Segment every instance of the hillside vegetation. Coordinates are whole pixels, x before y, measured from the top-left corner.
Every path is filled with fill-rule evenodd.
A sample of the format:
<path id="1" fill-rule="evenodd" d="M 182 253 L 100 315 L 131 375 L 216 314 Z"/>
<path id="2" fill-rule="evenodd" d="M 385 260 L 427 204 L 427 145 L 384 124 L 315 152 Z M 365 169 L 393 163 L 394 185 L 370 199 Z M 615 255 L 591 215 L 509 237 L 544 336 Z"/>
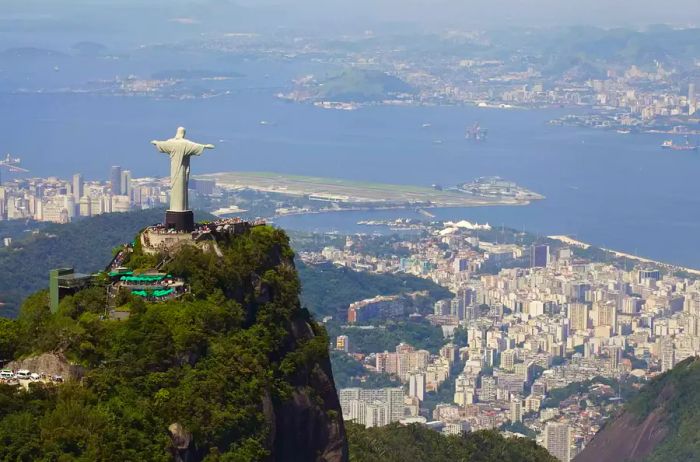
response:
<path id="1" fill-rule="evenodd" d="M 106 291 L 98 286 L 62 300 L 58 314 L 50 314 L 46 291 L 31 296 L 23 305 L 18 320 L 0 323 L 0 338 L 13 338 L 11 345 L 0 345 L 8 356 L 18 357 L 56 350 L 87 369 L 83 380 L 58 386 L 35 383 L 25 392 L 10 386 L 0 386 L 0 450 L 2 460 L 129 460 L 252 461 L 256 460 L 343 461 L 347 456 L 342 419 L 330 369 L 326 335 L 299 305 L 299 284 L 286 234 L 269 227 L 257 227 L 244 234 L 219 243 L 224 258 L 188 246 L 176 254 L 165 270 L 188 281 L 193 291 L 180 300 L 150 304 L 136 298 L 125 301 L 131 315 L 126 321 L 103 319 Z M 149 261 L 136 252 L 127 264 L 137 268 Z"/>
<path id="2" fill-rule="evenodd" d="M 349 69 L 339 74 L 329 78 L 317 87 L 316 99 L 335 101 L 358 102 L 380 101 L 401 93 L 409 93 L 413 91 L 412 87 L 402 80 L 398 78 L 377 70 Z"/>
<path id="3" fill-rule="evenodd" d="M 331 264 L 307 265 L 299 263 L 299 270 L 303 291 L 302 299 L 305 305 L 317 315 L 330 315 L 344 322 L 349 304 L 356 301 L 381 295 L 392 295 L 410 292 L 427 290 L 434 300 L 452 298 L 453 294 L 447 289 L 429 280 L 406 274 L 375 274 L 360 272 L 347 268 L 340 268 Z"/>
<path id="4" fill-rule="evenodd" d="M 557 460 L 544 449 L 531 440 L 520 438 L 505 439 L 494 431 L 481 431 L 459 436 L 447 436 L 418 425 L 401 426 L 396 423 L 386 427 L 368 429 L 355 424 L 348 424 L 347 429 L 350 448 L 350 462 L 373 462 L 377 461 L 388 462 L 453 462 L 458 461 L 481 462 L 556 462 Z"/>
<path id="5" fill-rule="evenodd" d="M 670 371 L 657 377 L 644 386 L 641 390 L 625 407 L 623 412 L 607 423 L 576 459 L 577 462 L 602 462 L 624 460 L 632 460 L 646 462 L 662 462 L 675 460 L 690 461 L 700 461 L 700 394 L 697 387 L 700 382 L 700 358 L 694 357 L 681 362 Z"/>
<path id="6" fill-rule="evenodd" d="M 135 231 L 143 228 L 148 225 L 162 221 L 164 211 L 153 209 L 136 212 L 105 214 L 67 224 L 32 224 L 31 228 L 41 230 L 35 234 L 18 232 L 24 222 L 13 221 L 3 225 L 3 231 L 15 237 L 12 247 L 0 249 L 0 302 L 7 304 L 0 307 L 0 316 L 15 317 L 23 298 L 48 285 L 48 273 L 50 269 L 62 267 L 73 267 L 79 272 L 90 273 L 101 270 L 110 262 L 112 248 L 132 240 Z"/>

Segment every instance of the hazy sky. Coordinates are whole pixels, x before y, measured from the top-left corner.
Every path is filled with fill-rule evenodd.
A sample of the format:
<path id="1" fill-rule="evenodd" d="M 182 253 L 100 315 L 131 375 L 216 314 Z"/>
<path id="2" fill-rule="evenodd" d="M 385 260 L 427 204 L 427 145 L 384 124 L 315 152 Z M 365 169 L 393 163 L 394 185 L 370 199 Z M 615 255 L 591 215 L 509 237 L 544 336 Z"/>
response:
<path id="1" fill-rule="evenodd" d="M 696 0 L 489 0 L 301 0 L 297 1 L 275 0 L 239 0 L 238 4 L 257 5 L 275 5 L 279 7 L 298 11 L 300 16 L 307 15 L 329 19 L 341 14 L 345 17 L 376 19 L 387 21 L 404 21 L 454 25 L 465 24 L 472 25 L 482 23 L 488 26 L 498 25 L 504 22 L 526 25 L 583 24 L 611 26 L 616 25 L 661 23 L 700 24 L 700 1 Z"/>
<path id="2" fill-rule="evenodd" d="M 43 40 L 48 42 L 81 38 L 95 40 L 169 41 L 182 37 L 194 37 L 202 33 L 290 28 L 313 32 L 354 32 L 369 29 L 377 31 L 388 30 L 443 29 L 447 28 L 482 29 L 522 26 L 595 25 L 607 27 L 626 26 L 636 27 L 662 23 L 683 26 L 700 26 L 700 0 L 357 0 L 71 0 L 5 0 L 0 11 L 0 46 L 20 40 Z"/>

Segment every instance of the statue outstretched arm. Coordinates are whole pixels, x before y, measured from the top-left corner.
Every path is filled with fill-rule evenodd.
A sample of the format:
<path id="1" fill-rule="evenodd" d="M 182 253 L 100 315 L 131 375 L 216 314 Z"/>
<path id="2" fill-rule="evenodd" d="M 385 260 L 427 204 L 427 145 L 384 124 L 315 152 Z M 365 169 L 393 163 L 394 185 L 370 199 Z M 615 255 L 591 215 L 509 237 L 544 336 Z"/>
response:
<path id="1" fill-rule="evenodd" d="M 202 144 L 188 141 L 188 146 L 186 155 L 191 155 L 198 156 L 202 154 L 205 149 L 213 149 L 216 147 L 212 144 Z"/>
<path id="2" fill-rule="evenodd" d="M 150 143 L 154 145 L 158 150 L 159 152 L 163 153 L 167 153 L 165 146 L 164 146 L 166 142 L 164 141 L 152 140 Z"/>

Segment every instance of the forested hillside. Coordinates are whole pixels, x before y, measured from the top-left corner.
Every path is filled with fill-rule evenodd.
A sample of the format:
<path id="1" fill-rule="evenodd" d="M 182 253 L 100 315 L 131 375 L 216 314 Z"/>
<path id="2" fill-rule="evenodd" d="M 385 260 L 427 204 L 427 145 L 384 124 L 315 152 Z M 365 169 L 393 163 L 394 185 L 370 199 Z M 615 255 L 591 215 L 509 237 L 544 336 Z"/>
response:
<path id="1" fill-rule="evenodd" d="M 74 267 L 76 271 L 90 273 L 101 270 L 109 263 L 113 247 L 132 241 L 135 232 L 148 225 L 162 221 L 163 217 L 163 210 L 146 210 L 134 212 L 106 214 L 93 217 L 68 224 L 38 224 L 30 226 L 40 231 L 36 233 L 20 233 L 19 228 L 22 222 L 13 222 L 6 231 L 16 236 L 12 246 L 0 250 L 0 302 L 5 303 L 0 309 L 0 316 L 12 317 L 16 314 L 20 304 L 26 296 L 48 285 L 48 273 L 50 269 L 62 267 Z"/>
<path id="2" fill-rule="evenodd" d="M 340 268 L 328 263 L 312 266 L 301 263 L 298 266 L 302 283 L 304 303 L 317 315 L 330 315 L 337 318 L 345 315 L 348 305 L 355 301 L 382 295 L 391 295 L 409 292 L 428 290 L 434 300 L 452 297 L 451 293 L 445 288 L 429 280 L 406 274 L 374 274 L 354 271 L 347 268 Z"/>
<path id="3" fill-rule="evenodd" d="M 13 338 L 3 353 L 15 359 L 52 351 L 85 368 L 83 380 L 59 384 L 32 383 L 27 392 L 10 385 L 0 385 L 0 451 L 2 460 L 74 460 L 89 461 L 138 460 L 239 461 L 272 460 L 341 462 L 347 460 L 347 447 L 327 351 L 328 337 L 299 304 L 299 282 L 285 233 L 265 225 L 218 242 L 224 256 L 189 245 L 170 256 L 164 270 L 184 280 L 192 290 L 180 299 L 149 304 L 134 295 L 121 299 L 122 309 L 131 313 L 125 321 L 103 317 L 108 302 L 105 287 L 92 287 L 62 300 L 58 313 L 50 313 L 45 290 L 32 296 L 24 303 L 17 321 L 2 321 L 0 338 Z M 138 245 L 125 264 L 136 271 L 148 269 L 155 258 L 142 255 Z"/>
<path id="4" fill-rule="evenodd" d="M 544 449 L 531 440 L 520 438 L 506 439 L 494 431 L 481 431 L 459 436 L 447 436 L 418 425 L 402 426 L 395 424 L 380 428 L 367 429 L 359 425 L 349 424 L 347 428 L 351 462 L 373 462 L 377 461 L 388 462 L 453 462 L 458 461 L 481 462 L 556 462 L 557 460 Z"/>

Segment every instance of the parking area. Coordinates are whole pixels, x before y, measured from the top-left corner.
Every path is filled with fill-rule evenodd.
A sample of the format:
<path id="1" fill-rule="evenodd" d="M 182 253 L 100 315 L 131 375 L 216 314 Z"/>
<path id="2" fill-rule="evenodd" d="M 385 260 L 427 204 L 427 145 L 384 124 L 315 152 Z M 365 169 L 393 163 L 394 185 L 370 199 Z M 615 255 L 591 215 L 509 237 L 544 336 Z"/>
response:
<path id="1" fill-rule="evenodd" d="M 58 375 L 51 375 L 41 372 L 32 371 L 25 369 L 20 370 L 2 369 L 0 372 L 0 383 L 11 385 L 19 385 L 25 388 L 28 388 L 29 384 L 34 382 L 53 383 L 63 383 L 64 380 L 62 376 Z"/>

